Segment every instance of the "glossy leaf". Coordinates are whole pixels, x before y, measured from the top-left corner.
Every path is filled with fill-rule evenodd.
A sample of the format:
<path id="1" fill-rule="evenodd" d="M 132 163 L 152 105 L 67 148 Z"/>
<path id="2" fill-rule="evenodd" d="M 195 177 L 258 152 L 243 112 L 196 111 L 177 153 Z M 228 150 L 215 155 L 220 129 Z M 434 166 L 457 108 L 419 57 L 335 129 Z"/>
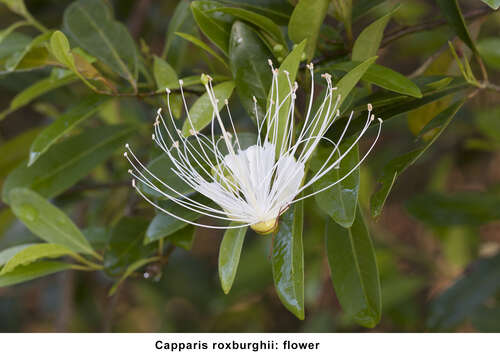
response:
<path id="1" fill-rule="evenodd" d="M 274 41 L 281 44 L 286 48 L 287 45 L 282 32 L 279 26 L 275 24 L 272 20 L 267 17 L 254 12 L 239 8 L 233 7 L 223 7 L 216 10 L 230 15 L 241 20 L 248 22 L 265 31 L 270 35 L 271 35 Z"/>
<path id="2" fill-rule="evenodd" d="M 462 192 L 447 195 L 438 193 L 425 193 L 419 194 L 411 199 L 407 204 L 408 211 L 416 218 L 432 226 L 476 225 L 478 225 L 497 220 L 500 218 L 500 196 L 493 193 L 483 192 Z"/>
<path id="3" fill-rule="evenodd" d="M 154 56 L 153 70 L 154 76 L 156 82 L 157 90 L 160 91 L 164 91 L 168 84 L 172 83 L 176 83 L 178 80 L 177 74 L 173 68 L 164 60 L 156 56 Z"/>
<path id="4" fill-rule="evenodd" d="M 284 134 L 288 131 L 287 126 L 289 123 L 289 108 L 291 99 L 284 101 L 287 96 L 289 91 L 282 90 L 290 88 L 289 81 L 293 84 L 296 78 L 303 52 L 305 48 L 307 40 L 304 40 L 292 50 L 288 56 L 284 59 L 279 68 L 278 81 L 278 89 L 280 89 L 278 98 L 275 97 L 271 99 L 271 91 L 269 90 L 267 101 L 267 107 L 275 108 L 277 104 L 282 104 L 279 112 L 278 121 L 278 129 L 275 141 L 276 145 L 276 152 L 277 157 L 281 151 L 282 141 Z M 272 137 L 275 132 L 271 129 L 270 133 Z M 271 104 L 271 100 L 276 104 L 271 107 Z M 288 77 L 286 76 L 286 72 L 288 72 Z M 268 126 L 270 125 L 268 121 Z"/>
<path id="5" fill-rule="evenodd" d="M 305 316 L 304 309 L 304 260 L 302 236 L 303 236 L 303 202 L 298 202 L 285 212 L 279 219 L 279 227 L 273 242 L 272 257 L 272 266 L 275 289 L 283 305 L 298 318 L 303 320 Z"/>
<path id="6" fill-rule="evenodd" d="M 58 195 L 73 185 L 88 174 L 95 166 L 104 161 L 118 149 L 123 147 L 128 136 L 134 131 L 136 127 L 125 125 L 115 125 L 111 126 L 103 126 L 92 129 L 88 129 L 77 135 L 54 145 L 32 166 L 26 168 L 26 161 L 10 173 L 5 182 L 2 191 L 2 200 L 7 203 L 9 202 L 8 194 L 11 189 L 18 187 L 27 187 L 48 198 Z"/>
<path id="7" fill-rule="evenodd" d="M 460 109 L 464 102 L 460 101 L 453 104 L 440 113 L 433 119 L 429 123 L 426 131 L 437 128 L 440 128 L 427 143 L 422 147 L 396 157 L 389 162 L 384 168 L 382 177 L 379 179 L 380 187 L 372 196 L 370 201 L 371 209 L 371 215 L 374 217 L 378 217 L 381 213 L 386 200 L 398 176 L 417 161 L 430 147 L 437 140 L 453 119 L 456 114 Z"/>
<path id="8" fill-rule="evenodd" d="M 113 228 L 109 241 L 107 250 L 104 255 L 104 259 L 103 263 L 106 272 L 111 276 L 118 276 L 124 273 L 129 266 L 140 259 L 150 257 L 155 247 L 147 246 L 143 246 L 143 241 L 148 222 L 146 219 L 135 217 L 123 217 Z"/>
<path id="9" fill-rule="evenodd" d="M 244 240 L 248 227 L 240 227 L 242 228 L 227 229 L 224 234 L 219 250 L 218 265 L 219 277 L 221 284 L 221 286 L 225 294 L 228 294 L 235 279 Z M 229 225 L 234 226 L 239 224 L 234 222 Z"/>
<path id="10" fill-rule="evenodd" d="M 81 0 L 73 2 L 65 11 L 63 20 L 64 27 L 68 33 L 80 47 L 106 64 L 112 69 L 127 80 L 136 88 L 138 65 L 136 49 L 135 44 L 126 27 L 122 24 L 114 20 L 113 15 L 109 7 L 102 0 Z"/>
<path id="11" fill-rule="evenodd" d="M 229 51 L 230 66 L 235 80 L 237 92 L 241 102 L 248 114 L 255 120 L 257 115 L 260 120 L 264 117 L 268 92 L 271 86 L 272 76 L 268 62 L 273 56 L 252 27 L 240 21 L 236 21 L 231 30 L 231 35 Z M 257 109 L 258 115 L 255 114 L 255 105 L 253 99 L 253 95 L 257 100 Z"/>
<path id="12" fill-rule="evenodd" d="M 3 120 L 6 116 L 24 106 L 28 104 L 36 98 L 53 90 L 71 83 L 75 81 L 76 77 L 72 74 L 64 70 L 54 70 L 50 76 L 34 83 L 16 95 L 11 102 L 9 108 L 0 113 L 0 120 Z"/>
<path id="13" fill-rule="evenodd" d="M 55 273 L 73 268 L 71 264 L 59 262 L 49 261 L 41 261 L 28 265 L 19 267 L 13 271 L 7 274 L 0 277 L 0 287 L 9 286 L 24 282 Z"/>
<path id="14" fill-rule="evenodd" d="M 457 0 L 436 0 L 438 5 L 445 16 L 450 26 L 454 31 L 459 38 L 472 50 L 476 53 L 476 48 L 474 43 L 471 37 L 464 19 Z"/>
<path id="15" fill-rule="evenodd" d="M 488 65 L 497 70 L 500 70 L 500 37 L 490 38 L 485 38 L 480 40 L 477 45 L 478 51 L 481 56 L 485 61 Z"/>
<path id="16" fill-rule="evenodd" d="M 27 265 L 43 258 L 57 258 L 62 256 L 76 254 L 67 248 L 67 247 L 56 244 L 35 244 L 27 247 L 18 252 L 8 260 L 8 261 L 3 267 L 0 272 L 0 276 L 4 275 L 14 270 L 19 266 L 23 265 Z"/>
<path id="17" fill-rule="evenodd" d="M 343 180 L 328 189 L 317 194 L 315 199 L 319 207 L 326 213 L 338 224 L 346 228 L 351 227 L 355 219 L 358 196 L 360 177 L 358 168 L 349 175 Z M 313 184 L 313 191 L 318 191 L 338 181 L 348 174 L 351 170 L 356 167 L 359 161 L 359 151 L 356 144 L 339 163 L 340 167 L 333 169 Z M 327 166 L 331 165 L 339 157 L 337 152 L 331 147 L 320 147 L 317 152 L 311 163 L 311 169 L 315 172 L 319 171 L 330 155 L 333 150 L 335 154 L 329 162 L 328 160 Z M 349 149 L 356 137 L 343 140 L 340 146 L 340 153 L 343 154 Z"/>
<path id="18" fill-rule="evenodd" d="M 396 8 L 367 26 L 359 35 L 354 43 L 351 58 L 355 61 L 363 61 L 376 55 L 380 45 L 386 25 L 397 8 Z"/>
<path id="19" fill-rule="evenodd" d="M 356 66 L 340 79 L 336 85 L 337 89 L 337 94 L 341 96 L 340 100 L 339 107 L 349 94 L 356 85 L 365 74 L 378 57 L 374 56 L 363 61 L 363 62 Z"/>
<path id="20" fill-rule="evenodd" d="M 227 68 L 229 68 L 229 67 L 225 60 L 207 45 L 202 41 L 196 37 L 189 34 L 177 32 L 175 34 L 186 40 L 190 42 L 209 53 L 211 55 Z"/>
<path id="21" fill-rule="evenodd" d="M 208 125 L 209 125 L 212 119 L 213 108 L 207 93 L 198 98 L 190 108 L 189 111 L 191 122 L 186 119 L 182 129 L 182 133 L 185 137 L 190 135 L 190 129 L 194 128 L 196 131 L 200 131 Z M 228 81 L 219 84 L 213 87 L 216 99 L 218 99 L 218 110 L 220 111 L 224 105 L 225 99 L 229 99 L 234 89 L 235 85 L 233 81 Z"/>
<path id="22" fill-rule="evenodd" d="M 443 292 L 436 298 L 432 300 L 427 325 L 434 330 L 448 330 L 458 325 L 463 321 L 465 317 L 472 314 L 484 302 L 500 290 L 500 283 L 498 280 L 500 277 L 500 254 L 495 256 L 481 259 L 475 263 L 471 264 L 468 271 L 450 287 Z"/>
<path id="23" fill-rule="evenodd" d="M 325 234 L 326 248 L 332 280 L 336 295 L 345 313 L 360 325 L 371 328 L 377 325 L 381 317 L 381 294 L 379 274 L 373 245 L 362 215 L 358 208 L 355 220 L 351 228 L 346 229 L 336 224 L 331 219 L 327 220 L 327 226 Z"/>
<path id="24" fill-rule="evenodd" d="M 91 254 L 95 254 L 89 243 L 80 231 L 67 215 L 38 194 L 31 190 L 23 188 L 17 188 L 9 191 L 9 198 L 11 207 L 14 213 L 31 231 L 42 239 L 52 244 L 56 244 L 78 253 Z"/>
<path id="25" fill-rule="evenodd" d="M 297 44 L 307 38 L 307 44 L 305 49 L 305 53 L 308 61 L 312 59 L 314 55 L 319 34 L 320 28 L 326 16 L 330 1 L 326 0 L 299 0 L 292 13 L 288 26 L 288 35 L 293 42 Z"/>
<path id="26" fill-rule="evenodd" d="M 195 20 L 202 32 L 220 49 L 227 55 L 229 52 L 229 40 L 233 18 L 229 15 L 214 11 L 220 7 L 222 7 L 221 4 L 215 1 L 195 1 L 191 3 L 191 9 Z"/>
<path id="27" fill-rule="evenodd" d="M 362 80 L 373 84 L 385 89 L 402 94 L 420 98 L 422 97 L 422 93 L 417 85 L 403 75 L 389 68 L 376 64 L 372 64 L 366 71 L 362 77 Z M 339 70 L 347 72 L 351 71 L 355 67 L 360 64 L 357 62 L 343 62 L 329 65 L 321 68 L 320 70 Z"/>
<path id="28" fill-rule="evenodd" d="M 480 0 L 484 3 L 491 7 L 492 9 L 497 10 L 499 7 L 500 9 L 500 0 Z"/>
<path id="29" fill-rule="evenodd" d="M 96 113 L 108 98 L 100 95 L 91 95 L 84 98 L 78 102 L 56 119 L 38 135 L 31 145 L 30 149 L 28 165 L 29 166 L 33 165 L 38 158 L 44 153 L 57 141 L 63 136 L 83 121 Z"/>

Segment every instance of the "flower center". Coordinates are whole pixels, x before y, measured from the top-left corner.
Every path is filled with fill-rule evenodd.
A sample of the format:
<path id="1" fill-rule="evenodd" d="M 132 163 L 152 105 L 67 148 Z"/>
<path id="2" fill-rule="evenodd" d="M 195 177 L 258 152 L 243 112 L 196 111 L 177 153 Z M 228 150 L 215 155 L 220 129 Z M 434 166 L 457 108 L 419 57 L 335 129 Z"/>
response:
<path id="1" fill-rule="evenodd" d="M 271 233 L 275 231 L 278 227 L 278 218 L 270 220 L 268 220 L 259 222 L 250 226 L 254 231 L 261 235 L 266 235 Z"/>

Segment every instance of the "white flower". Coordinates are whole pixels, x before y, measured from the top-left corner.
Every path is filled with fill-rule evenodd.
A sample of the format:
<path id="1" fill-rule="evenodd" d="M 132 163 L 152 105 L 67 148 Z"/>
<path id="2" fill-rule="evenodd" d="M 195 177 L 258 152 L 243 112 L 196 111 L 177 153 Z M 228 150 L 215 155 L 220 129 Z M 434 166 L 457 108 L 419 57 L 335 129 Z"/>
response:
<path id="1" fill-rule="evenodd" d="M 373 148 L 380 134 L 382 122 L 380 118 L 376 138 L 362 159 L 340 179 L 317 191 L 299 196 L 315 182 L 333 169 L 342 166 L 342 160 L 355 146 L 375 119 L 369 104 L 366 123 L 350 146 L 342 154 L 339 147 L 346 133 L 352 118 L 351 114 L 337 142 L 323 136 L 339 116 L 340 95 L 336 95 L 329 73 L 321 75 L 327 82 L 327 89 L 322 103 L 316 112 L 312 114 L 314 86 L 313 65 L 307 66 L 311 74 L 311 87 L 308 108 L 300 132 L 295 129 L 295 106 L 297 83 L 292 84 L 287 73 L 288 84 L 285 97 L 278 87 L 278 71 L 269 61 L 273 75 L 269 106 L 264 117 L 256 120 L 258 133 L 256 143 L 246 148 L 242 148 L 229 109 L 227 99 L 225 101 L 230 127 L 234 135 L 227 131 L 218 108 L 210 77 L 204 75 L 205 87 L 213 109 L 210 135 L 204 135 L 195 130 L 185 102 L 181 80 L 180 87 L 188 122 L 191 126 L 189 138 L 184 137 L 176 126 L 170 106 L 170 90 L 166 89 L 169 121 L 165 120 L 160 108 L 155 122 L 153 139 L 174 165 L 170 170 L 196 192 L 200 193 L 212 201 L 212 205 L 200 202 L 178 191 L 160 179 L 138 160 L 127 143 L 128 152 L 124 154 L 132 166 L 133 186 L 144 199 L 159 210 L 173 217 L 194 225 L 210 228 L 232 228 L 249 226 L 257 232 L 264 234 L 275 230 L 279 216 L 292 204 L 332 187 L 355 171 Z M 207 225 L 191 221 L 161 207 L 147 196 L 136 184 L 136 180 L 177 204 L 202 215 L 238 223 L 225 226 Z M 319 170 L 307 181 L 305 175 L 306 166 L 320 141 L 326 141 L 332 148 L 331 154 Z M 280 111 L 287 116 L 286 124 L 279 125 Z M 215 124 L 220 128 L 221 136 L 215 136 Z M 255 111 L 257 116 L 257 103 L 254 97 Z"/>

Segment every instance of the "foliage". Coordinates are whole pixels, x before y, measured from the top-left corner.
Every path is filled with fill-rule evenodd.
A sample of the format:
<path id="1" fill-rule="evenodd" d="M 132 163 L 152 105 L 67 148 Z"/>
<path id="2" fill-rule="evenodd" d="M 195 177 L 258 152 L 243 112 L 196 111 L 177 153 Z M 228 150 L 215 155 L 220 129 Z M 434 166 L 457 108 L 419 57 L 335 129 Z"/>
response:
<path id="1" fill-rule="evenodd" d="M 382 1 L 348 0 L 171 1 L 139 2 L 84 0 L 27 4 L 20 0 L 0 0 L 0 54 L 0 183 L 3 191 L 0 206 L 0 288 L 62 272 L 79 278 L 83 290 L 82 313 L 94 313 L 80 329 L 90 329 L 98 311 L 91 292 L 115 296 L 132 288 L 151 320 L 163 296 L 169 300 L 168 317 L 174 325 L 145 326 L 143 330 L 207 330 L 193 319 L 186 329 L 176 319 L 175 312 L 210 311 L 212 330 L 298 330 L 311 331 L 352 330 L 359 326 L 392 330 L 448 330 L 467 324 L 480 331 L 500 331 L 487 314 L 498 314 L 500 297 L 498 241 L 484 236 L 484 228 L 500 219 L 499 176 L 473 166 L 475 162 L 498 168 L 499 137 L 499 92 L 500 47 L 498 1 Z M 381 142 L 359 170 L 346 173 L 358 163 L 367 147 L 363 143 L 315 185 L 315 191 L 343 178 L 338 184 L 308 200 L 295 204 L 280 217 L 277 232 L 265 237 L 242 228 L 230 229 L 223 234 L 195 228 L 167 214 L 157 213 L 138 198 L 129 186 L 128 164 L 121 156 L 126 142 L 132 142 L 150 170 L 182 195 L 198 197 L 171 170 L 171 160 L 151 146 L 151 130 L 157 108 L 166 105 L 165 89 L 169 87 L 172 114 L 186 137 L 191 127 L 207 133 L 212 119 L 211 104 L 203 86 L 202 71 L 212 76 L 220 110 L 228 98 L 238 133 L 255 133 L 255 120 L 262 117 L 272 103 L 269 92 L 272 80 L 268 59 L 280 68 L 279 87 L 289 87 L 285 71 L 305 90 L 311 85 L 306 63 L 313 62 L 315 78 L 330 72 L 340 96 L 341 116 L 325 136 L 336 142 L 346 123 L 350 124 L 340 148 L 349 148 L 363 127 L 368 102 L 384 123 Z M 165 209 L 193 221 L 200 217 L 144 187 Z M 323 146 L 316 151 L 308 169 L 310 177 L 317 172 L 333 149 Z M 428 320 L 421 322 L 417 300 L 430 298 Z M 297 128 L 303 120 L 308 98 L 298 101 Z M 430 274 L 437 273 L 448 286 L 435 291 Z M 278 326 L 269 328 L 263 319 L 276 313 Z M 288 114 L 279 113 L 278 137 Z M 132 316 L 115 326 L 128 331 Z M 217 269 L 220 286 L 210 277 Z M 180 96 L 185 96 L 190 108 L 184 107 Z M 461 178 L 472 178 L 470 188 Z M 177 297 L 190 304 L 171 302 Z"/>

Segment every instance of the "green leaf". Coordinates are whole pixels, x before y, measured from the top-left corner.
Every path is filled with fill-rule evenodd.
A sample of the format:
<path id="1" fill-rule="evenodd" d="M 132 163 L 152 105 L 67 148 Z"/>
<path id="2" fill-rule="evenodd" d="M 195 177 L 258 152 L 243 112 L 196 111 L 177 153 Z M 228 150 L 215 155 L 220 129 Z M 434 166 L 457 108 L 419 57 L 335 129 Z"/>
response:
<path id="1" fill-rule="evenodd" d="M 469 48 L 475 52 L 477 52 L 475 45 L 471 37 L 462 14 L 457 0 L 436 0 L 437 3 L 441 10 L 444 14 L 447 21 L 456 34 Z"/>
<path id="2" fill-rule="evenodd" d="M 272 260 L 273 277 L 274 281 L 275 289 L 283 305 L 298 318 L 304 320 L 304 259 L 302 238 L 303 228 L 303 202 L 298 202 L 285 212 L 279 219 L 279 228 L 273 241 Z"/>
<path id="3" fill-rule="evenodd" d="M 420 194 L 412 198 L 407 204 L 407 210 L 416 218 L 432 226 L 476 225 L 479 225 L 500 219 L 500 196 L 494 193 L 484 192 L 461 192 L 452 194 L 426 193 Z"/>
<path id="4" fill-rule="evenodd" d="M 340 162 L 340 168 L 334 168 L 313 184 L 314 191 L 318 191 L 336 182 L 338 183 L 330 188 L 315 195 L 315 199 L 319 207 L 333 219 L 337 223 L 342 226 L 347 228 L 351 227 L 355 219 L 360 179 L 359 168 L 346 177 L 349 171 L 358 165 L 359 159 L 359 152 L 357 144 L 347 153 L 346 152 L 353 144 L 355 137 L 343 140 L 339 148 L 341 154 L 347 154 Z M 334 151 L 334 156 L 325 166 L 329 166 L 339 158 L 339 153 L 332 148 L 319 147 L 316 154 L 311 163 L 311 169 L 315 172 L 319 171 L 323 164 L 325 164 L 332 151 Z M 341 178 L 345 179 L 338 182 Z"/>
<path id="5" fill-rule="evenodd" d="M 6 264 L 11 258 L 21 251 L 35 244 L 21 244 L 23 245 L 19 245 L 11 247 L 10 247 L 1 251 L 0 252 L 0 266 L 2 266 Z"/>
<path id="6" fill-rule="evenodd" d="M 206 93 L 196 100 L 189 110 L 189 112 L 192 124 L 186 119 L 183 124 L 182 133 L 185 137 L 190 135 L 190 129 L 194 128 L 196 131 L 200 131 L 210 123 L 212 119 L 213 108 L 207 93 Z M 234 89 L 235 85 L 233 81 L 228 81 L 219 84 L 213 87 L 216 99 L 218 99 L 218 110 L 220 111 L 224 105 L 224 100 L 229 99 Z"/>
<path id="7" fill-rule="evenodd" d="M 0 145 L 0 154 L 3 154 L 0 158 L 0 178 L 6 176 L 11 170 L 17 166 L 27 157 L 29 150 L 30 145 L 36 137 L 40 131 L 40 128 L 36 128 L 31 130 L 26 131 L 20 135 Z"/>
<path id="8" fill-rule="evenodd" d="M 14 213 L 28 228 L 28 229 L 41 238 L 51 244 L 57 244 L 75 252 L 95 255 L 94 251 L 87 240 L 76 226 L 66 214 L 38 194 L 31 190 L 23 188 L 17 188 L 10 191 L 9 198 L 11 207 Z"/>
<path id="9" fill-rule="evenodd" d="M 168 237 L 173 234 L 189 225 L 189 224 L 165 213 L 159 212 L 152 220 L 147 229 L 144 243 L 147 244 L 158 240 L 165 237 Z M 189 221 L 194 221 L 199 218 L 201 214 L 188 209 L 170 200 L 159 203 L 159 205 L 165 210 Z M 194 200 L 203 202 L 204 196 L 196 194 Z"/>
<path id="10" fill-rule="evenodd" d="M 500 38 L 496 37 L 497 38 L 484 38 L 479 41 L 477 45 L 478 51 L 481 56 L 489 66 L 491 66 L 493 69 L 500 70 Z"/>
<path id="11" fill-rule="evenodd" d="M 267 61 L 273 57 L 273 56 L 252 27 L 240 21 L 236 21 L 232 27 L 229 53 L 230 65 L 236 85 L 236 89 L 241 102 L 248 114 L 255 120 L 256 118 L 263 119 L 266 112 L 266 104 L 268 92 L 270 88 L 272 80 L 272 74 Z M 258 114 L 255 114 L 255 105 L 253 99 L 253 95 L 257 100 L 257 110 Z"/>
<path id="12" fill-rule="evenodd" d="M 220 3 L 213 1 L 195 1 L 191 3 L 191 9 L 195 20 L 202 32 L 220 49 L 227 55 L 229 51 L 229 40 L 233 18 L 229 15 L 214 11 L 220 7 L 222 7 Z"/>
<path id="13" fill-rule="evenodd" d="M 313 58 L 320 29 L 327 12 L 330 1 L 326 0 L 299 0 L 292 13 L 288 26 L 288 35 L 293 42 L 297 44 L 307 38 L 307 45 L 305 51 L 307 59 L 310 60 Z"/>
<path id="14" fill-rule="evenodd" d="M 169 83 L 176 83 L 178 80 L 177 74 L 173 68 L 164 60 L 154 55 L 154 59 L 153 70 L 158 92 L 159 91 L 165 91 L 165 89 Z"/>
<path id="15" fill-rule="evenodd" d="M 55 258 L 67 255 L 75 255 L 75 253 L 66 247 L 56 244 L 35 244 L 27 247 L 18 252 L 8 260 L 8 261 L 3 267 L 0 272 L 0 277 L 14 270 L 19 266 L 23 265 L 27 265 L 36 261 L 43 258 Z"/>
<path id="16" fill-rule="evenodd" d="M 492 9 L 497 10 L 499 7 L 500 9 L 500 0 L 480 0 L 484 3 L 491 7 Z"/>
<path id="17" fill-rule="evenodd" d="M 29 166 L 33 165 L 38 158 L 43 154 L 58 140 L 64 135 L 70 131 L 84 120 L 96 113 L 108 98 L 100 95 L 91 95 L 84 98 L 74 105 L 63 114 L 56 119 L 38 135 L 31 145 L 30 149 L 28 165 Z"/>
<path id="18" fill-rule="evenodd" d="M 462 322 L 465 318 L 479 308 L 481 304 L 500 290 L 500 283 L 498 280 L 500 277 L 500 253 L 495 256 L 481 259 L 470 266 L 468 271 L 450 287 L 431 302 L 430 311 L 427 324 L 431 329 L 444 331 L 451 329 Z"/>
<path id="19" fill-rule="evenodd" d="M 386 26 L 394 12 L 398 9 L 398 6 L 388 13 L 367 26 L 360 34 L 355 41 L 353 46 L 351 58 L 355 61 L 363 61 L 376 55 L 380 45 L 383 35 Z"/>
<path id="20" fill-rule="evenodd" d="M 0 0 L 0 3 L 2 3 L 9 8 L 9 10 L 19 15 L 24 17 L 29 16 L 29 13 L 27 9 L 23 0 Z"/>
<path id="21" fill-rule="evenodd" d="M 162 54 L 162 58 L 166 58 L 171 66 L 178 71 L 182 69 L 187 51 L 187 44 L 174 33 L 178 32 L 187 33 L 193 35 L 198 33 L 195 22 L 190 7 L 190 1 L 186 0 L 180 0 L 170 19 L 166 35 L 166 43 Z"/>
<path id="22" fill-rule="evenodd" d="M 373 84 L 385 89 L 402 94 L 420 98 L 422 97 L 422 93 L 417 85 L 403 75 L 389 68 L 376 64 L 372 64 L 366 71 L 362 77 L 362 80 Z M 329 70 L 329 71 L 338 70 L 348 72 L 355 68 L 360 62 L 348 62 L 336 63 L 320 68 L 320 71 Z"/>
<path id="23" fill-rule="evenodd" d="M 196 232 L 195 231 L 195 226 L 189 225 L 176 232 L 166 239 L 167 241 L 178 247 L 180 247 L 187 251 L 191 250 L 195 237 Z"/>
<path id="24" fill-rule="evenodd" d="M 282 89 L 278 95 L 278 99 L 275 98 L 271 99 L 271 91 L 269 90 L 267 101 L 267 109 L 270 106 L 275 108 L 278 104 L 282 104 L 279 113 L 277 127 L 278 125 L 277 135 L 275 140 L 276 146 L 276 154 L 277 156 L 281 153 L 282 140 L 284 136 L 289 130 L 287 126 L 290 123 L 288 118 L 289 116 L 289 110 L 291 99 L 289 98 L 285 101 L 284 101 L 289 92 L 288 90 L 284 91 L 283 89 L 290 89 L 289 81 L 293 84 L 296 78 L 303 52 L 305 48 L 307 40 L 303 40 L 300 44 L 296 46 L 284 60 L 279 67 L 278 82 L 278 89 Z M 271 136 L 274 136 L 275 130 L 270 131 Z M 271 100 L 274 100 L 274 105 L 271 105 Z M 286 76 L 285 72 L 288 72 L 289 77 Z M 268 118 L 268 126 L 270 126 Z"/>
<path id="25" fill-rule="evenodd" d="M 148 222 L 146 219 L 135 217 L 124 217 L 116 224 L 112 231 L 107 250 L 104 255 L 104 259 L 103 263 L 106 273 L 112 276 L 118 276 L 124 273 L 130 265 L 141 259 L 149 257 L 154 252 L 155 246 L 144 246 L 143 241 Z"/>
<path id="26" fill-rule="evenodd" d="M 228 294 L 231 288 L 235 278 L 238 266 L 244 239 L 248 228 L 249 227 L 239 227 L 241 228 L 226 229 L 223 239 L 220 245 L 219 252 L 218 262 L 219 276 L 222 288 L 225 294 Z M 240 225 L 238 223 L 232 222 L 230 226 Z"/>
<path id="27" fill-rule="evenodd" d="M 152 262 L 158 261 L 160 257 L 153 257 L 151 258 L 139 259 L 128 266 L 126 270 L 119 280 L 115 283 L 109 291 L 107 296 L 112 296 L 116 291 L 121 284 L 137 270 L 146 265 Z"/>
<path id="28" fill-rule="evenodd" d="M 29 36 L 16 32 L 12 32 L 5 37 L 2 42 L 0 48 L 0 74 L 7 72 L 5 68 L 5 62 L 11 57 L 15 54 L 21 52 L 27 47 L 28 47 L 32 40 Z"/>
<path id="29" fill-rule="evenodd" d="M 206 44 L 196 37 L 189 34 L 177 32 L 175 34 L 190 42 L 209 53 L 211 55 L 221 63 L 227 68 L 229 69 L 229 67 L 225 60 L 220 56 Z"/>
<path id="30" fill-rule="evenodd" d="M 122 24 L 113 19 L 113 15 L 109 7 L 102 0 L 80 0 L 74 2 L 65 10 L 63 19 L 64 27 L 77 44 L 86 51 L 100 60 L 131 83 L 135 89 L 138 69 L 138 62 L 136 48 L 135 44 L 126 27 Z"/>
<path id="31" fill-rule="evenodd" d="M 292 6 L 288 0 L 255 0 L 251 1 L 245 0 L 221 0 L 229 5 L 237 5 L 238 8 L 244 8 L 263 15 L 269 18 L 279 25 L 287 25 L 291 14 L 293 10 Z"/>
<path id="32" fill-rule="evenodd" d="M 53 90 L 71 83 L 75 81 L 76 77 L 68 71 L 58 69 L 53 71 L 50 76 L 34 83 L 16 95 L 10 104 L 9 108 L 0 113 L 0 120 L 3 120 L 7 115 L 28 104 L 33 100 L 40 96 Z"/>
<path id="33" fill-rule="evenodd" d="M 374 56 L 365 60 L 360 64 L 355 67 L 340 79 L 336 86 L 337 88 L 337 94 L 341 96 L 339 106 L 343 103 L 351 91 L 365 74 L 378 57 Z"/>
<path id="34" fill-rule="evenodd" d="M 360 325 L 371 328 L 375 327 L 381 318 L 381 294 L 379 274 L 373 245 L 362 215 L 358 207 L 355 220 L 351 228 L 346 229 L 336 224 L 331 220 L 327 220 L 327 226 L 325 234 L 326 248 L 333 285 L 338 299 L 345 313 Z"/>
<path id="35" fill-rule="evenodd" d="M 51 36 L 52 32 L 46 32 L 36 37 L 26 46 L 19 51 L 12 54 L 6 61 L 4 66 L 7 72 L 12 72 L 18 70 L 25 70 L 37 68 L 45 66 L 50 63 L 48 47 L 47 43 Z"/>
<path id="36" fill-rule="evenodd" d="M 231 7 L 223 7 L 221 8 L 217 8 L 217 12 L 218 11 L 231 15 L 234 17 L 252 24 L 268 33 L 276 42 L 282 44 L 286 49 L 287 45 L 282 32 L 279 26 L 275 24 L 272 20 L 267 17 L 254 12 L 239 8 Z"/>
<path id="37" fill-rule="evenodd" d="M 30 167 L 26 167 L 26 161 L 9 174 L 3 186 L 2 193 L 2 200 L 7 203 L 9 202 L 8 194 L 11 189 L 18 187 L 27 187 L 48 198 L 58 195 L 73 185 L 88 174 L 93 168 L 113 154 L 117 148 L 123 146 L 127 138 L 136 128 L 128 125 L 113 125 L 87 129 L 80 134 L 65 140 L 54 145 Z"/>
<path id="38" fill-rule="evenodd" d="M 23 266 L 21 266 L 9 273 L 0 277 L 0 287 L 8 286 L 24 282 L 55 273 L 66 270 L 71 269 L 72 265 L 67 263 L 48 261 L 42 261 Z"/>
<path id="39" fill-rule="evenodd" d="M 439 129 L 427 143 L 422 147 L 396 157 L 389 162 L 384 168 L 382 177 L 378 180 L 380 184 L 380 188 L 372 195 L 370 203 L 371 207 L 371 215 L 374 217 L 378 217 L 381 213 L 386 200 L 398 176 L 417 161 L 430 147 L 439 137 L 451 122 L 454 117 L 464 103 L 464 101 L 462 100 L 453 104 L 441 112 L 427 124 L 427 131 L 439 127 Z"/>
<path id="40" fill-rule="evenodd" d="M 26 21 L 19 21 L 12 24 L 6 28 L 0 31 L 0 44 L 14 31 L 18 28 L 20 27 L 29 25 L 30 24 Z"/>

